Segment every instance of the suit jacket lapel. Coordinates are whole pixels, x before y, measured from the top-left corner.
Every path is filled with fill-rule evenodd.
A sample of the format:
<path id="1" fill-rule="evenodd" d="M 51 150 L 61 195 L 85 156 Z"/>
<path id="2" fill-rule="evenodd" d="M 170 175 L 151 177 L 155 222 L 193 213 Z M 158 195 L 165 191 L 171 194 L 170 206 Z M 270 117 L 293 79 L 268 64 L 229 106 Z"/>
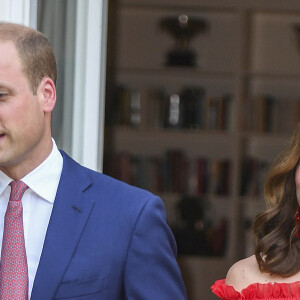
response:
<path id="1" fill-rule="evenodd" d="M 39 265 L 34 282 L 31 298 L 33 300 L 42 300 L 52 299 L 74 252 L 94 204 L 92 200 L 85 198 L 84 191 L 92 184 L 89 178 L 80 172 L 80 167 L 72 160 L 64 154 L 64 165 L 54 205 L 47 232 Z"/>

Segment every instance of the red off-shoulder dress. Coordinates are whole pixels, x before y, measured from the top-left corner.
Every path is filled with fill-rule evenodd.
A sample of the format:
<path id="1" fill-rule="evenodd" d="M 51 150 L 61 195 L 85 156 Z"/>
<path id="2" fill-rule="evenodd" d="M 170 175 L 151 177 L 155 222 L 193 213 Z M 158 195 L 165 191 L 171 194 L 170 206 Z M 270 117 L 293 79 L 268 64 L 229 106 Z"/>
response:
<path id="1" fill-rule="evenodd" d="M 255 283 L 251 284 L 240 292 L 236 291 L 233 287 L 225 284 L 225 279 L 215 281 L 215 284 L 211 287 L 214 294 L 216 294 L 220 299 L 225 300 L 240 300 L 249 299 L 253 300 L 268 299 L 287 300 L 291 300 L 300 299 L 300 281 L 295 282 L 291 283 L 265 283 L 267 284 Z"/>

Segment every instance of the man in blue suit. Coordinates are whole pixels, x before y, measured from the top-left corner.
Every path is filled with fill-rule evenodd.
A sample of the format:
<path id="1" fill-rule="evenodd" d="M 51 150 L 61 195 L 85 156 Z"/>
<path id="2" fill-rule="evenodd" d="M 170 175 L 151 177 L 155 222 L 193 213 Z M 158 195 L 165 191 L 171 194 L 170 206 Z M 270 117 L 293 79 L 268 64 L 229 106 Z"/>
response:
<path id="1" fill-rule="evenodd" d="M 129 299 L 152 300 L 176 300 L 186 299 L 185 289 L 176 260 L 176 247 L 172 233 L 166 223 L 164 208 L 161 200 L 149 192 L 136 188 L 81 166 L 63 152 L 58 150 L 51 136 L 51 113 L 56 103 L 56 63 L 51 47 L 43 34 L 24 26 L 8 23 L 0 23 L 0 241 L 2 246 L 0 272 L 0 291 L 1 299 L 26 299 L 39 300 L 62 299 L 104 299 L 108 300 Z M 7 230 L 4 218 L 10 202 L 11 182 L 21 182 L 26 186 L 21 202 L 22 212 L 22 235 L 25 245 L 12 239 L 9 250 L 5 249 L 3 234 Z M 16 262 L 16 267 L 21 263 L 27 265 L 26 271 L 13 275 L 19 268 L 6 269 L 7 252 L 13 252 L 24 246 L 25 258 Z M 21 297 L 16 294 L 21 280 L 26 296 Z M 14 284 L 12 289 L 8 286 L 7 275 Z"/>

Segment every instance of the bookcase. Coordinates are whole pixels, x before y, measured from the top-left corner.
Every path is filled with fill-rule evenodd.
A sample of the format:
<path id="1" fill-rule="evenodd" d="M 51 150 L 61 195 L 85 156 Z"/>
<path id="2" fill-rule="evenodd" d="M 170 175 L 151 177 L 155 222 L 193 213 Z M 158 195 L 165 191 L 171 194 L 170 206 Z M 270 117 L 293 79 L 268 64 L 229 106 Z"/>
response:
<path id="1" fill-rule="evenodd" d="M 105 149 L 104 171 L 120 179 L 147 189 L 161 196 L 166 206 L 167 217 L 177 239 L 179 254 L 178 259 L 188 291 L 188 300 L 216 299 L 209 290 L 214 280 L 224 277 L 228 268 L 234 261 L 253 253 L 250 229 L 253 218 L 264 206 L 262 187 L 265 172 L 271 162 L 287 144 L 293 129 L 300 116 L 300 38 L 297 34 L 297 26 L 300 22 L 300 3 L 290 0 L 288 6 L 280 0 L 243 1 L 201 0 L 120 0 L 111 2 L 108 53 Z M 162 19 L 181 15 L 205 21 L 208 29 L 192 38 L 188 47 L 197 53 L 196 65 L 192 66 L 167 65 L 167 53 L 174 48 L 174 38 L 158 26 Z M 193 232 L 186 234 L 185 230 L 190 224 Z"/>

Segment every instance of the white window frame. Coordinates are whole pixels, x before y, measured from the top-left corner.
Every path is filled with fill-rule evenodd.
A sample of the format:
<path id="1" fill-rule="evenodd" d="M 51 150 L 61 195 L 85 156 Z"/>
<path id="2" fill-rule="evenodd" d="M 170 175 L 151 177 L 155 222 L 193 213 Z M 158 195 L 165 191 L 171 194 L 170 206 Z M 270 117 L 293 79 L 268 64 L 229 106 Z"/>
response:
<path id="1" fill-rule="evenodd" d="M 0 20 L 3 21 L 12 22 L 29 26 L 36 28 L 36 19 L 37 13 L 36 15 L 37 7 L 37 0 L 0 0 L 0 8 L 1 6 L 0 15 Z"/>
<path id="2" fill-rule="evenodd" d="M 75 159 L 84 165 L 95 170 L 102 171 L 104 126 L 105 81 L 106 59 L 107 21 L 108 10 L 107 12 L 108 0 L 77 0 L 77 31 L 75 58 L 74 102 L 73 119 L 73 132 L 72 155 Z"/>

